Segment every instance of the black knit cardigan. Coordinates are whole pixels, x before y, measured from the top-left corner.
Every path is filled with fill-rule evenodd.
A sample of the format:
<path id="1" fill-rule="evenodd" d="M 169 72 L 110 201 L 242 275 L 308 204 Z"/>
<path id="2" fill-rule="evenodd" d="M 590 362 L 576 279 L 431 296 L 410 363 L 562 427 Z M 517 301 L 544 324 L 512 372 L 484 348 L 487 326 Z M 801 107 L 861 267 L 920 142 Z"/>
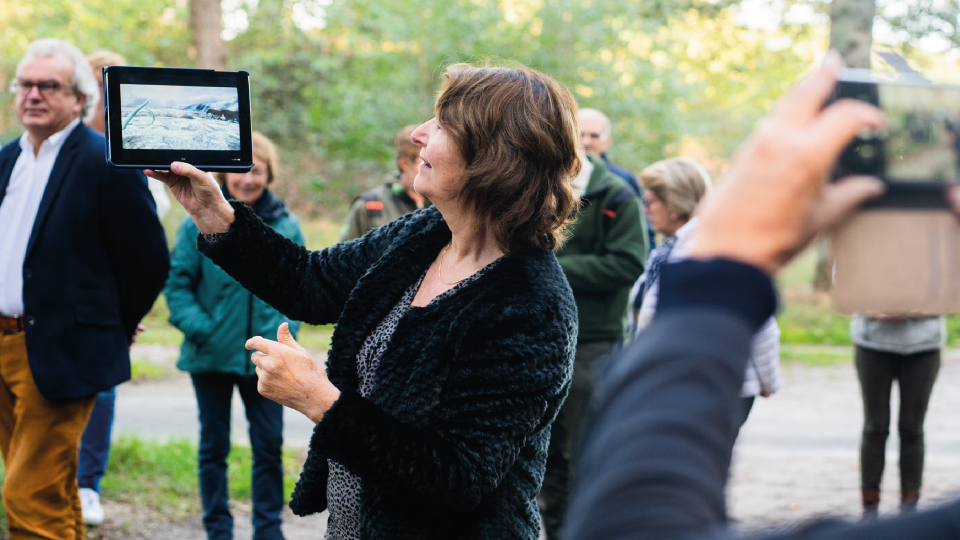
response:
<path id="1" fill-rule="evenodd" d="M 368 336 L 449 242 L 452 234 L 437 209 L 432 208 L 409 214 L 358 239 L 311 253 L 266 227 L 245 205 L 233 203 L 237 216 L 227 235 L 212 245 L 198 238 L 199 249 L 252 292 L 290 318 L 313 324 L 337 323 L 327 360 L 327 376 L 342 393 L 312 434 L 309 453 L 289 506 L 299 516 L 325 510 L 329 457 L 362 479 L 361 530 L 362 539 L 537 539 L 539 532 L 539 516 L 535 500 L 543 479 L 550 425 L 568 391 L 576 342 L 577 316 L 572 292 L 553 253 L 545 250 L 506 255 L 498 264 L 453 295 L 424 307 L 411 307 L 400 320 L 378 367 L 375 386 L 367 398 L 358 393 L 357 353 Z"/>

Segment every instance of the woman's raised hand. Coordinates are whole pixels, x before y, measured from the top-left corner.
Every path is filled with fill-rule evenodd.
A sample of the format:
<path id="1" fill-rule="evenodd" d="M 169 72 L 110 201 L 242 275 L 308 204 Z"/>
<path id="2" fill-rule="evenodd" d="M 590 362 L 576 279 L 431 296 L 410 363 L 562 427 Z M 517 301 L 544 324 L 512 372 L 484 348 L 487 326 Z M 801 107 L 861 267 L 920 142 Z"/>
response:
<path id="1" fill-rule="evenodd" d="M 836 224 L 862 202 L 883 192 L 884 184 L 876 178 L 852 177 L 836 183 L 823 185 L 830 169 L 844 148 L 860 130 L 880 127 L 884 121 L 882 112 L 871 104 L 850 100 L 840 100 L 825 108 L 823 106 L 833 89 L 843 63 L 836 51 L 831 51 L 820 69 L 795 87 L 737 152 L 728 172 L 723 175 L 716 190 L 707 197 L 700 212 L 701 220 L 691 257 L 696 259 L 725 258 L 743 261 L 773 274 L 810 242 L 817 233 Z"/>
<path id="2" fill-rule="evenodd" d="M 202 171 L 187 163 L 173 162 L 169 171 L 144 170 L 145 175 L 159 180 L 168 186 L 172 194 L 191 216 L 201 233 L 210 234 L 226 231 L 234 220 L 234 211 L 222 194 L 220 187 L 210 174 Z"/>
<path id="3" fill-rule="evenodd" d="M 250 357 L 255 365 L 258 378 L 258 392 L 265 397 L 302 413 L 316 423 L 320 422 L 324 414 L 340 396 L 340 392 L 329 380 L 323 367 L 310 356 L 295 340 L 291 334 L 287 322 L 279 325 L 276 342 L 257 336 L 246 341 L 246 349 L 255 351 Z"/>

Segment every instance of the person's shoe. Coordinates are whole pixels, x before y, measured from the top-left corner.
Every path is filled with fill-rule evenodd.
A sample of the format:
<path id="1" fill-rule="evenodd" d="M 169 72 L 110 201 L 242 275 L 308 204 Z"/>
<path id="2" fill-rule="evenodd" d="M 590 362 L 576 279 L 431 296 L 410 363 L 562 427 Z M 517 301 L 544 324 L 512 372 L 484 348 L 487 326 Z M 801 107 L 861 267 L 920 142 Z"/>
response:
<path id="1" fill-rule="evenodd" d="M 900 509 L 901 513 L 912 513 L 917 511 L 917 507 L 920 494 L 919 491 L 903 491 L 902 494 Z"/>
<path id="2" fill-rule="evenodd" d="M 104 520 L 104 512 L 100 502 L 100 496 L 95 490 L 88 488 L 79 488 L 79 494 L 81 502 L 82 513 L 84 524 L 94 526 L 98 526 L 102 524 Z"/>
<path id="3" fill-rule="evenodd" d="M 878 511 L 880 499 L 880 490 L 862 490 L 862 496 L 863 512 L 861 521 L 872 521 L 878 519 Z"/>

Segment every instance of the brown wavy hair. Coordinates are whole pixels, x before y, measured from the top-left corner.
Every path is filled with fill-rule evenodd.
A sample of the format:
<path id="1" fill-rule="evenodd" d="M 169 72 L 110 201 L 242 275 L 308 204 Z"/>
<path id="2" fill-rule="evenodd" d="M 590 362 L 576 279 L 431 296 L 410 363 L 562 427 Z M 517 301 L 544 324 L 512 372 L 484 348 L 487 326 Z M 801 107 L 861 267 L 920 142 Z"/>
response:
<path id="1" fill-rule="evenodd" d="M 525 67 L 477 67 L 467 64 L 457 64 L 447 67 L 434 110 L 438 121 L 460 151 L 465 163 L 465 172 L 457 197 L 461 204 L 476 220 L 475 226 L 483 233 L 490 232 L 502 251 L 510 253 L 533 249 L 558 249 L 566 238 L 579 208 L 579 197 L 573 192 L 572 181 L 582 166 L 577 152 L 580 145 L 577 105 L 572 95 L 549 76 Z"/>

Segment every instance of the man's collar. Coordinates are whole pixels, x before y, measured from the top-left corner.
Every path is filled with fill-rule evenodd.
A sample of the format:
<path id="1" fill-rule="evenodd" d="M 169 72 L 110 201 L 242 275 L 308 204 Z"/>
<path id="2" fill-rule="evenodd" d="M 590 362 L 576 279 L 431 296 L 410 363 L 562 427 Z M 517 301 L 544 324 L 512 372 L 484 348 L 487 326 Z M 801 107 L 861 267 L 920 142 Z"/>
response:
<path id="1" fill-rule="evenodd" d="M 59 148 L 63 143 L 67 137 L 77 126 L 81 120 L 79 117 L 72 121 L 63 129 L 47 138 L 44 142 L 55 148 Z M 29 140 L 29 132 L 24 132 L 20 140 L 21 151 L 33 153 L 34 149 L 32 144 Z"/>

